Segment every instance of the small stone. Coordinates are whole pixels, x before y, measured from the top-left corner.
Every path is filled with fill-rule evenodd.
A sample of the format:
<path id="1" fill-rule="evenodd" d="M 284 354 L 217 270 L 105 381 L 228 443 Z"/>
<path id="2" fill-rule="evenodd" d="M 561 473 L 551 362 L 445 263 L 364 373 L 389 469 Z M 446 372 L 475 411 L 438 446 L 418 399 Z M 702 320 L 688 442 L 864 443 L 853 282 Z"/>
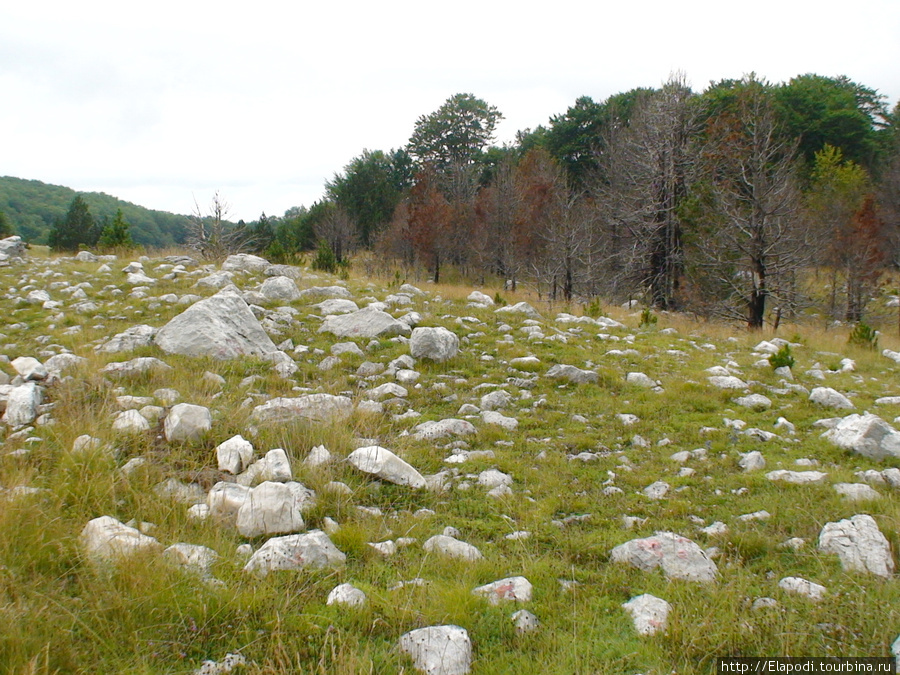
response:
<path id="1" fill-rule="evenodd" d="M 445 625 L 421 628 L 409 632 L 400 637 L 399 650 L 411 656 L 416 669 L 428 675 L 466 675 L 471 671 L 472 657 L 472 645 L 466 630 L 458 626 Z"/>
<path id="2" fill-rule="evenodd" d="M 827 589 L 823 586 L 799 577 L 786 577 L 779 581 L 779 587 L 789 593 L 803 595 L 814 601 L 819 601 L 826 595 Z"/>
<path id="3" fill-rule="evenodd" d="M 649 594 L 644 594 L 633 598 L 621 606 L 631 615 L 636 631 L 642 635 L 653 635 L 666 629 L 668 616 L 673 606 L 664 600 Z"/>

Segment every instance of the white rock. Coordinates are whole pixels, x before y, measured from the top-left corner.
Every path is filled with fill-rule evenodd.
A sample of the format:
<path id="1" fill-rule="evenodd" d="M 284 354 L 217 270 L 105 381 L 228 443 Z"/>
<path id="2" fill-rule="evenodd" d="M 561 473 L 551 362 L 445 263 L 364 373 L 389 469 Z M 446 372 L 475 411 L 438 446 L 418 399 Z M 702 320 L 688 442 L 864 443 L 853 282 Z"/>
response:
<path id="1" fill-rule="evenodd" d="M 152 344 L 158 329 L 148 325 L 136 325 L 125 330 L 125 331 L 114 336 L 109 340 L 96 348 L 96 351 L 104 353 L 115 353 L 127 351 L 132 351 L 139 348 L 148 347 Z"/>
<path id="2" fill-rule="evenodd" d="M 880 499 L 881 495 L 877 491 L 867 484 L 853 483 L 838 483 L 833 486 L 836 492 L 843 497 L 851 501 L 862 501 Z"/>
<path id="3" fill-rule="evenodd" d="M 644 495 L 651 499 L 658 500 L 664 498 L 671 488 L 669 484 L 663 481 L 656 481 L 643 490 Z"/>
<path id="4" fill-rule="evenodd" d="M 19 386 L 13 387 L 9 392 L 6 399 L 6 410 L 2 418 L 5 423 L 14 428 L 30 424 L 35 420 L 43 398 L 42 391 L 34 382 L 28 382 Z"/>
<path id="5" fill-rule="evenodd" d="M 218 560 L 219 554 L 214 550 L 205 546 L 185 543 L 176 543 L 166 548 L 163 552 L 163 556 L 175 564 L 205 576 L 209 574 L 211 566 Z"/>
<path id="6" fill-rule="evenodd" d="M 166 417 L 164 424 L 164 431 L 166 439 L 170 442 L 187 442 L 196 441 L 212 428 L 212 417 L 210 411 L 206 407 L 185 403 L 181 403 L 173 406 Z"/>
<path id="7" fill-rule="evenodd" d="M 522 609 L 517 611 L 511 615 L 511 619 L 515 626 L 516 633 L 520 635 L 527 634 L 536 631 L 540 626 L 540 622 L 536 616 L 527 610 Z"/>
<path id="8" fill-rule="evenodd" d="M 483 596 L 487 598 L 490 604 L 497 605 L 504 601 L 508 601 L 527 602 L 531 600 L 533 587 L 531 583 L 523 576 L 515 576 L 506 578 L 478 587 L 473 590 L 474 594 Z"/>
<path id="9" fill-rule="evenodd" d="M 367 446 L 356 450 L 348 456 L 347 461 L 353 466 L 361 471 L 378 477 L 389 482 L 400 485 L 406 485 L 418 489 L 426 487 L 426 482 L 423 476 L 410 465 L 389 450 L 379 446 Z"/>
<path id="10" fill-rule="evenodd" d="M 154 357 L 140 357 L 123 362 L 112 362 L 103 367 L 100 372 L 108 376 L 119 378 L 138 377 L 150 373 L 163 373 L 173 370 L 171 366 L 160 360 Z"/>
<path id="11" fill-rule="evenodd" d="M 652 635 L 665 630 L 667 626 L 667 618 L 673 607 L 667 602 L 650 594 L 644 594 L 633 598 L 621 606 L 631 615 L 636 631 L 641 635 Z"/>
<path id="12" fill-rule="evenodd" d="M 747 388 L 747 384 L 740 379 L 734 376 L 712 376 L 707 378 L 710 384 L 718 388 L 725 389 L 743 389 Z"/>
<path id="13" fill-rule="evenodd" d="M 489 296 L 479 291 L 474 291 L 467 296 L 467 301 L 486 307 L 492 306 L 495 304 L 493 299 Z"/>
<path id="14" fill-rule="evenodd" d="M 837 554 L 845 570 L 865 572 L 888 578 L 892 576 L 895 567 L 889 543 L 885 536 L 881 533 L 875 520 L 869 515 L 856 515 L 848 519 L 826 524 L 819 535 L 818 546 L 820 551 Z"/>
<path id="15" fill-rule="evenodd" d="M 463 420 L 449 418 L 439 421 L 434 421 L 424 422 L 414 427 L 413 432 L 415 440 L 433 440 L 452 435 L 468 435 L 476 433 L 476 429 L 470 422 Z"/>
<path id="16" fill-rule="evenodd" d="M 766 463 L 762 454 L 758 451 L 751 451 L 750 453 L 741 453 L 741 458 L 738 463 L 741 468 L 746 472 L 757 471 L 763 469 Z"/>
<path id="17" fill-rule="evenodd" d="M 796 484 L 801 484 L 822 483 L 827 476 L 826 473 L 815 471 L 801 471 L 801 472 L 786 470 L 775 470 L 766 474 L 766 478 L 773 481 L 781 481 Z"/>
<path id="18" fill-rule="evenodd" d="M 291 398 L 279 397 L 270 400 L 254 408 L 251 414 L 251 419 L 257 423 L 286 423 L 302 420 L 323 422 L 333 420 L 342 420 L 349 416 L 353 408 L 352 401 L 347 397 L 320 393 Z"/>
<path id="19" fill-rule="evenodd" d="M 503 390 L 497 390 L 481 397 L 479 407 L 485 411 L 492 411 L 501 410 L 509 406 L 512 401 L 512 396 L 507 392 Z"/>
<path id="20" fill-rule="evenodd" d="M 307 533 L 271 538 L 253 554 L 243 569 L 247 572 L 252 572 L 264 577 L 271 571 L 301 569 L 305 567 L 319 568 L 341 566 L 346 560 L 346 556 L 337 549 L 325 533 L 319 530 L 314 530 Z"/>
<path id="21" fill-rule="evenodd" d="M 9 363 L 17 373 L 26 381 L 33 380 L 43 380 L 47 378 L 48 374 L 47 368 L 39 361 L 32 357 L 17 357 Z"/>
<path id="22" fill-rule="evenodd" d="M 331 605 L 336 604 L 351 607 L 360 607 L 365 605 L 367 601 L 367 597 L 365 593 L 351 584 L 347 583 L 343 583 L 335 587 L 329 594 L 327 598 L 326 604 Z"/>
<path id="23" fill-rule="evenodd" d="M 845 396 L 832 388 L 826 387 L 817 387 L 812 390 L 809 397 L 810 402 L 826 408 L 837 409 L 851 409 L 855 407 L 850 400 Z"/>
<path id="24" fill-rule="evenodd" d="M 786 577 L 779 581 L 779 587 L 790 593 L 803 595 L 814 601 L 819 601 L 826 595 L 827 589 L 823 586 L 799 577 Z"/>
<path id="25" fill-rule="evenodd" d="M 386 398 L 406 398 L 408 395 L 408 390 L 400 385 L 393 383 L 385 383 L 370 390 L 365 393 L 366 398 L 376 401 L 380 401 Z"/>
<path id="26" fill-rule="evenodd" d="M 149 421 L 136 410 L 128 410 L 116 414 L 115 420 L 113 421 L 112 428 L 114 432 L 125 434 L 139 434 L 149 431 L 150 427 Z"/>
<path id="27" fill-rule="evenodd" d="M 467 675 L 470 671 L 472 663 L 472 645 L 466 630 L 458 626 L 446 625 L 426 627 L 414 630 L 402 635 L 399 642 L 399 650 L 411 656 L 416 669 L 428 675 Z"/>
<path id="28" fill-rule="evenodd" d="M 651 537 L 632 540 L 616 547 L 611 552 L 611 561 L 616 562 L 624 562 L 647 572 L 660 566 L 667 577 L 691 581 L 710 582 L 716 579 L 718 572 L 715 564 L 698 545 L 686 538 L 670 532 L 658 532 Z"/>
<path id="29" fill-rule="evenodd" d="M 83 529 L 80 536 L 81 544 L 88 556 L 95 561 L 111 561 L 143 551 L 150 551 L 160 548 L 159 542 L 154 538 L 141 533 L 138 529 L 128 526 L 109 516 L 101 516 L 88 522 Z"/>
<path id="30" fill-rule="evenodd" d="M 225 271 L 239 271 L 251 273 L 263 273 L 270 265 L 269 261 L 261 257 L 249 254 L 242 253 L 238 254 L 229 255 L 222 264 L 221 269 Z"/>
<path id="31" fill-rule="evenodd" d="M 206 503 L 209 509 L 209 515 L 231 524 L 236 522 L 237 515 L 241 507 L 249 497 L 251 488 L 236 483 L 224 482 L 219 482 L 212 487 L 206 497 Z"/>
<path id="32" fill-rule="evenodd" d="M 247 441 L 240 435 L 236 435 L 231 438 L 218 445 L 215 449 L 219 470 L 236 475 L 242 472 L 253 461 L 254 453 L 254 448 L 251 442 Z"/>
<path id="33" fill-rule="evenodd" d="M 260 292 L 268 300 L 272 302 L 293 302 L 301 298 L 300 292 L 294 280 L 285 276 L 274 276 L 266 279 L 260 287 Z"/>
<path id="34" fill-rule="evenodd" d="M 305 530 L 302 510 L 314 503 L 314 493 L 299 483 L 282 483 L 266 481 L 251 490 L 238 511 L 236 523 L 238 531 L 244 536 L 250 538 L 262 535 L 283 534 Z"/>
<path id="35" fill-rule="evenodd" d="M 433 536 L 424 542 L 423 547 L 425 551 L 437 553 L 448 557 L 471 561 L 479 560 L 483 557 L 479 550 L 474 546 L 450 536 L 441 534 Z"/>
<path id="36" fill-rule="evenodd" d="M 341 315 L 332 315 L 327 317 L 319 329 L 320 333 L 329 332 L 339 337 L 366 338 L 389 337 L 397 335 L 409 335 L 411 331 L 410 327 L 406 324 L 393 318 L 390 314 L 371 307 L 367 307 L 355 312 Z"/>
<path id="37" fill-rule="evenodd" d="M 598 379 L 598 374 L 593 371 L 580 369 L 574 366 L 558 364 L 550 368 L 546 374 L 546 376 L 552 379 L 556 379 L 565 380 L 575 384 L 597 383 Z"/>
<path id="38" fill-rule="evenodd" d="M 237 477 L 237 483 L 247 486 L 251 486 L 264 481 L 279 482 L 287 482 L 292 480 L 292 469 L 286 453 L 282 448 L 276 448 L 267 452 L 265 456 L 251 465 Z"/>
<path id="39" fill-rule="evenodd" d="M 456 334 L 443 327 L 418 327 L 413 330 L 409 342 L 411 356 L 416 359 L 426 359 L 438 362 L 445 362 L 455 357 L 459 350 L 459 339 Z"/>
<path id="40" fill-rule="evenodd" d="M 483 411 L 480 415 L 483 423 L 498 426 L 510 431 L 515 430 L 518 426 L 518 420 L 514 418 L 502 415 L 501 413 L 494 411 Z"/>
<path id="41" fill-rule="evenodd" d="M 332 462 L 334 458 L 330 452 L 323 445 L 319 445 L 312 448 L 303 462 L 304 465 L 312 467 L 320 466 Z"/>
<path id="42" fill-rule="evenodd" d="M 629 372 L 626 376 L 626 382 L 644 388 L 652 388 L 657 386 L 658 383 L 642 372 Z"/>
<path id="43" fill-rule="evenodd" d="M 840 420 L 830 429 L 822 436 L 841 448 L 850 450 L 872 459 L 884 459 L 890 457 L 900 458 L 900 434 L 889 425 L 876 415 L 866 413 L 862 415 L 852 414 Z"/>
<path id="44" fill-rule="evenodd" d="M 768 410 L 772 405 L 772 400 L 765 396 L 760 394 L 753 394 L 746 396 L 737 398 L 734 402 L 743 407 L 755 410 Z"/>
<path id="45" fill-rule="evenodd" d="M 500 486 L 508 486 L 512 484 L 513 480 L 511 476 L 496 469 L 489 469 L 480 473 L 478 477 L 478 484 L 484 487 L 491 489 Z"/>

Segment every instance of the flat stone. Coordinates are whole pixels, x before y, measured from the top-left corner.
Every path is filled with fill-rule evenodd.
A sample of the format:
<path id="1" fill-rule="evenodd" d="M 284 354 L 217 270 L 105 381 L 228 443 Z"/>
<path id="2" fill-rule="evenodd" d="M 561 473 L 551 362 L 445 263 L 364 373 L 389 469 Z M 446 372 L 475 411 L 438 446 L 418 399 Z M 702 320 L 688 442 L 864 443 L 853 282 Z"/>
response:
<path id="1" fill-rule="evenodd" d="M 855 407 L 847 397 L 832 388 L 826 387 L 816 387 L 810 393 L 809 400 L 810 402 L 823 407 L 833 409 L 852 409 Z"/>
<path id="2" fill-rule="evenodd" d="M 506 578 L 478 587 L 473 590 L 474 594 L 483 596 L 487 598 L 490 604 L 497 605 L 504 601 L 508 601 L 527 602 L 531 600 L 533 587 L 531 583 L 523 576 L 515 576 Z"/>
<path id="3" fill-rule="evenodd" d="M 557 364 L 550 368 L 546 374 L 547 378 L 564 380 L 576 384 L 582 384 L 597 383 L 599 375 L 593 371 L 580 369 L 574 366 L 569 365 Z"/>
<path id="4" fill-rule="evenodd" d="M 408 325 L 395 319 L 391 315 L 377 309 L 368 307 L 348 314 L 327 316 L 319 330 L 320 333 L 329 332 L 339 337 L 364 338 L 390 337 L 397 335 L 408 335 L 412 332 Z"/>
<path id="5" fill-rule="evenodd" d="M 365 473 L 376 476 L 389 482 L 400 485 L 405 485 L 418 489 L 426 488 L 425 478 L 413 467 L 389 450 L 379 446 L 367 446 L 356 450 L 349 455 L 347 460 L 352 466 Z"/>
<path id="6" fill-rule="evenodd" d="M 306 533 L 271 538 L 253 554 L 243 569 L 246 572 L 251 572 L 263 577 L 272 571 L 301 569 L 305 567 L 320 568 L 342 566 L 345 562 L 347 556 L 337 549 L 325 533 L 319 530 L 313 530 Z"/>
<path id="7" fill-rule="evenodd" d="M 433 536 L 424 542 L 424 551 L 437 553 L 447 557 L 460 559 L 470 561 L 480 560 L 483 556 L 475 546 L 459 540 L 453 537 L 441 534 Z"/>
<path id="8" fill-rule="evenodd" d="M 789 593 L 803 595 L 814 601 L 818 601 L 825 597 L 827 589 L 823 586 L 799 577 L 786 577 L 779 581 L 779 587 Z"/>
<path id="9" fill-rule="evenodd" d="M 844 570 L 865 572 L 888 578 L 892 576 L 895 568 L 889 543 L 886 537 L 881 533 L 875 520 L 869 515 L 862 514 L 836 522 L 826 524 L 820 533 L 818 543 L 819 551 L 837 554 Z"/>
<path id="10" fill-rule="evenodd" d="M 698 545 L 686 538 L 670 532 L 658 532 L 651 537 L 632 540 L 616 547 L 611 552 L 611 561 L 616 562 L 624 562 L 644 571 L 648 571 L 661 567 L 665 575 L 670 578 L 702 582 L 711 582 L 716 579 L 718 572 L 715 564 Z"/>
<path id="11" fill-rule="evenodd" d="M 295 398 L 288 398 L 280 397 L 272 399 L 254 408 L 251 414 L 251 419 L 257 423 L 288 423 L 301 420 L 318 421 L 342 420 L 349 416 L 353 408 L 352 401 L 347 397 L 321 393 L 307 395 Z"/>
<path id="12" fill-rule="evenodd" d="M 398 649 L 411 657 L 416 669 L 428 675 L 466 675 L 470 672 L 472 663 L 472 645 L 466 630 L 454 625 L 424 627 L 411 631 L 401 636 Z"/>
<path id="13" fill-rule="evenodd" d="M 766 478 L 773 481 L 779 481 L 797 484 L 805 484 L 822 483 L 827 476 L 827 473 L 815 471 L 805 471 L 775 470 L 766 474 Z"/>
<path id="14" fill-rule="evenodd" d="M 111 561 L 123 558 L 144 551 L 150 551 L 161 548 L 158 541 L 154 538 L 141 533 L 138 529 L 128 526 L 110 516 L 101 516 L 88 522 L 83 529 L 80 536 L 81 545 L 89 557 L 96 561 Z"/>

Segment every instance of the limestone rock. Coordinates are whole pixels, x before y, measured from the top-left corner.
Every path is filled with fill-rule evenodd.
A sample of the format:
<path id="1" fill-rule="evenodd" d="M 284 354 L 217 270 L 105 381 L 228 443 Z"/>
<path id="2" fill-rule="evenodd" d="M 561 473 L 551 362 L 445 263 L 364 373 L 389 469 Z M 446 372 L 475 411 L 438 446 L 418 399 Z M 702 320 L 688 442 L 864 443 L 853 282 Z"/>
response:
<path id="1" fill-rule="evenodd" d="M 300 420 L 319 421 L 340 420 L 349 416 L 353 408 L 352 401 L 347 397 L 320 393 L 291 398 L 280 397 L 272 399 L 254 408 L 251 414 L 251 419 L 257 423 L 287 423 Z"/>
<path id="2" fill-rule="evenodd" d="M 636 631 L 642 635 L 652 635 L 666 629 L 668 616 L 672 608 L 670 604 L 664 600 L 649 594 L 643 594 L 631 599 L 621 606 L 631 615 Z"/>
<path id="3" fill-rule="evenodd" d="M 716 579 L 718 572 L 715 564 L 698 545 L 686 538 L 670 532 L 658 532 L 651 537 L 632 540 L 616 547 L 611 552 L 611 561 L 616 562 L 624 562 L 647 572 L 661 566 L 665 575 L 670 578 L 702 582 L 710 582 Z"/>
<path id="4" fill-rule="evenodd" d="M 706 378 L 708 379 L 709 383 L 718 388 L 725 389 L 744 389 L 748 386 L 744 381 L 734 376 L 727 376 L 719 375 Z"/>
<path id="5" fill-rule="evenodd" d="M 463 420 L 450 418 L 439 421 L 434 421 L 424 422 L 416 426 L 413 430 L 415 440 L 432 440 L 442 438 L 451 435 L 468 435 L 476 433 L 476 429 L 470 422 Z"/>
<path id="6" fill-rule="evenodd" d="M 535 308 L 526 302 L 523 301 L 510 306 L 501 307 L 495 310 L 495 313 L 504 313 L 523 314 L 532 319 L 539 320 L 542 318 Z"/>
<path id="7" fill-rule="evenodd" d="M 505 578 L 473 589 L 473 594 L 485 596 L 492 605 L 496 605 L 503 601 L 508 601 L 527 602 L 531 600 L 533 587 L 531 583 L 523 576 Z"/>
<path id="8" fill-rule="evenodd" d="M 866 413 L 862 415 L 853 414 L 839 420 L 835 426 L 824 433 L 823 437 L 842 448 L 850 450 L 872 459 L 884 459 L 889 457 L 900 458 L 900 433 L 876 415 Z"/>
<path id="9" fill-rule="evenodd" d="M 219 482 L 212 487 L 207 495 L 206 500 L 210 516 L 233 524 L 241 507 L 249 497 L 251 488 L 236 483 L 224 482 Z"/>
<path id="10" fill-rule="evenodd" d="M 253 459 L 254 453 L 254 446 L 240 435 L 236 435 L 220 444 L 216 448 L 216 454 L 219 470 L 236 475 L 240 473 L 249 466 Z"/>
<path id="11" fill-rule="evenodd" d="M 499 426 L 510 431 L 515 430 L 518 426 L 518 420 L 514 418 L 502 415 L 501 413 L 494 411 L 483 411 L 480 415 L 483 422 L 487 424 Z"/>
<path id="12" fill-rule="evenodd" d="M 764 457 L 759 451 L 750 451 L 752 452 L 742 454 L 738 463 L 741 468 L 746 472 L 756 471 L 764 468 L 766 464 Z"/>
<path id="13" fill-rule="evenodd" d="M 214 550 L 205 546 L 185 543 L 176 543 L 166 548 L 163 552 L 163 556 L 175 564 L 205 576 L 209 575 L 211 566 L 219 559 L 218 553 Z"/>
<path id="14" fill-rule="evenodd" d="M 245 471 L 238 475 L 236 482 L 242 485 L 252 486 L 264 481 L 287 482 L 292 480 L 292 470 L 285 449 L 277 448 L 268 451 L 264 457 L 250 465 Z"/>
<path id="15" fill-rule="evenodd" d="M 335 587 L 328 595 L 326 603 L 328 605 L 336 604 L 351 607 L 362 607 L 367 601 L 366 594 L 361 590 L 348 583 L 344 583 Z"/>
<path id="16" fill-rule="evenodd" d="M 225 271 L 239 271 L 253 273 L 262 273 L 270 266 L 270 262 L 261 257 L 249 254 L 235 254 L 228 256 L 222 264 L 221 269 Z"/>
<path id="17" fill-rule="evenodd" d="M 593 371 L 580 369 L 574 366 L 569 365 L 557 364 L 550 368 L 546 374 L 547 378 L 565 380 L 575 384 L 597 383 L 598 379 L 598 374 Z"/>
<path id="18" fill-rule="evenodd" d="M 357 449 L 348 456 L 347 461 L 353 466 L 362 472 L 377 476 L 383 480 L 399 485 L 406 485 L 419 489 L 426 487 L 426 482 L 423 476 L 409 464 L 389 450 L 379 446 L 368 446 Z"/>
<path id="19" fill-rule="evenodd" d="M 358 306 L 354 301 L 344 298 L 331 298 L 312 306 L 323 316 L 345 314 L 355 312 L 359 310 Z"/>
<path id="20" fill-rule="evenodd" d="M 38 360 L 32 357 L 17 357 L 9 363 L 17 373 L 26 381 L 38 381 L 46 379 L 49 373 L 46 367 Z"/>
<path id="21" fill-rule="evenodd" d="M 855 515 L 850 518 L 831 523 L 826 523 L 819 536 L 818 547 L 820 551 L 837 554 L 845 570 L 866 572 L 889 578 L 894 573 L 894 563 L 889 543 L 885 536 L 881 533 L 875 520 L 869 515 Z"/>
<path id="22" fill-rule="evenodd" d="M 103 367 L 100 372 L 111 377 L 118 378 L 123 378 L 138 377 L 152 372 L 159 373 L 163 373 L 173 370 L 171 366 L 156 358 L 152 357 L 140 357 L 123 362 L 112 362 Z"/>
<path id="23" fill-rule="evenodd" d="M 626 382 L 642 388 L 653 388 L 657 386 L 656 382 L 644 373 L 640 372 L 629 372 L 626 376 Z"/>
<path id="24" fill-rule="evenodd" d="M 31 381 L 24 384 L 11 388 L 6 397 L 6 410 L 2 418 L 5 423 L 12 427 L 20 427 L 30 424 L 36 419 L 43 397 L 41 388 Z"/>
<path id="25" fill-rule="evenodd" d="M 139 434 L 149 431 L 150 427 L 149 421 L 138 412 L 140 411 L 132 409 L 118 413 L 112 425 L 113 431 L 124 434 Z"/>
<path id="26" fill-rule="evenodd" d="M 833 389 L 828 387 L 817 387 L 812 390 L 809 397 L 810 402 L 826 408 L 837 409 L 853 409 L 854 405 L 847 397 Z"/>
<path id="27" fill-rule="evenodd" d="M 255 537 L 263 535 L 283 534 L 301 531 L 306 528 L 302 515 L 302 510 L 314 502 L 314 493 L 299 483 L 283 483 L 266 481 L 251 490 L 238 511 L 236 524 L 238 530 L 244 537 Z"/>
<path id="28" fill-rule="evenodd" d="M 472 645 L 466 630 L 454 625 L 424 627 L 411 631 L 400 637 L 399 650 L 411 656 L 416 669 L 428 675 L 466 675 L 470 672 L 472 663 Z"/>
<path id="29" fill-rule="evenodd" d="M 426 359 L 437 362 L 445 362 L 455 357 L 459 350 L 459 340 L 456 334 L 443 327 L 418 327 L 413 330 L 409 342 L 411 357 L 418 359 Z"/>
<path id="30" fill-rule="evenodd" d="M 843 497 L 851 501 L 862 501 L 880 499 L 881 495 L 873 488 L 867 484 L 857 483 L 836 483 L 833 487 L 836 492 Z"/>
<path id="31" fill-rule="evenodd" d="M 285 276 L 274 276 L 266 279 L 260 287 L 260 292 L 268 301 L 275 302 L 285 302 L 289 303 L 300 299 L 300 291 L 293 279 Z"/>
<path id="32" fill-rule="evenodd" d="M 170 442 L 191 442 L 197 440 L 212 427 L 212 419 L 210 411 L 206 407 L 185 403 L 181 403 L 173 406 L 166 417 L 164 424 L 164 431 L 166 439 Z"/>
<path id="33" fill-rule="evenodd" d="M 424 542 L 423 546 L 426 551 L 440 554 L 448 557 L 471 561 L 478 560 L 483 557 L 479 550 L 474 546 L 450 536 L 441 534 L 433 536 Z"/>
<path id="34" fill-rule="evenodd" d="M 151 326 L 142 324 L 128 328 L 125 331 L 114 336 L 109 340 L 96 348 L 96 351 L 104 353 L 115 353 L 127 351 L 132 351 L 139 348 L 151 346 L 158 329 Z"/>
<path id="35" fill-rule="evenodd" d="M 779 587 L 787 592 L 795 594 L 803 595 L 814 601 L 819 601 L 826 595 L 827 589 L 823 586 L 799 577 L 787 577 L 779 581 Z"/>
<path id="36" fill-rule="evenodd" d="M 137 553 L 141 551 L 153 550 L 160 547 L 159 542 L 154 538 L 141 533 L 138 529 L 126 525 L 110 516 L 101 516 L 88 522 L 83 529 L 80 536 L 81 544 L 88 556 L 96 561 L 111 561 Z"/>
<path id="37" fill-rule="evenodd" d="M 239 295 L 231 292 L 221 292 L 213 296 L 195 303 L 160 329 L 155 338 L 155 342 L 164 352 L 196 357 L 207 356 L 221 360 L 233 359 L 250 355 L 264 355 L 278 350 L 247 304 Z"/>
<path id="38" fill-rule="evenodd" d="M 367 307 L 348 314 L 327 316 L 319 330 L 320 333 L 329 332 L 339 337 L 364 338 L 390 337 L 397 335 L 409 335 L 411 331 L 410 327 L 406 324 L 393 318 L 390 314 L 371 307 Z"/>
<path id="39" fill-rule="evenodd" d="M 782 481 L 795 484 L 801 484 L 822 483 L 827 476 L 826 473 L 815 471 L 806 471 L 776 470 L 767 473 L 766 478 L 773 481 Z"/>
<path id="40" fill-rule="evenodd" d="M 760 394 L 753 394 L 746 396 L 737 398 L 734 402 L 740 406 L 754 410 L 766 410 L 772 407 L 772 400 L 765 396 Z"/>
<path id="41" fill-rule="evenodd" d="M 306 533 L 271 538 L 253 554 L 243 569 L 264 577 L 271 571 L 300 569 L 307 567 L 320 568 L 342 566 L 347 556 L 337 549 L 325 533 L 319 530 L 313 530 Z"/>

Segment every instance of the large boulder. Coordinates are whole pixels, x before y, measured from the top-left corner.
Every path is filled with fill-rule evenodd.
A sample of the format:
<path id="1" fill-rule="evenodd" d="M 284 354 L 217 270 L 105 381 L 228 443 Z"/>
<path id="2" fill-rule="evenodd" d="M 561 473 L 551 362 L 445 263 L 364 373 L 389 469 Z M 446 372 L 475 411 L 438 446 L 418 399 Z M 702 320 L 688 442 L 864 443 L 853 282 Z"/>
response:
<path id="1" fill-rule="evenodd" d="M 208 356 L 222 360 L 251 355 L 265 355 L 278 350 L 246 303 L 239 295 L 229 292 L 221 292 L 213 296 L 195 303 L 159 330 L 154 341 L 164 352 L 197 357 Z"/>
<path id="2" fill-rule="evenodd" d="M 155 538 L 145 535 L 135 528 L 127 526 L 111 516 L 101 516 L 90 521 L 86 524 L 81 533 L 81 544 L 88 557 L 96 561 L 111 561 L 143 551 L 161 548 L 159 543 Z"/>
<path id="3" fill-rule="evenodd" d="M 465 675 L 470 672 L 472 661 L 472 645 L 466 630 L 456 625 L 446 625 L 442 626 L 432 626 L 413 630 L 401 636 L 398 649 L 411 657 L 416 669 L 428 675 Z"/>
<path id="4" fill-rule="evenodd" d="M 426 482 L 423 476 L 412 466 L 389 450 L 379 446 L 368 446 L 357 449 L 348 456 L 347 460 L 352 466 L 365 473 L 376 476 L 385 481 L 399 485 L 407 485 L 414 488 L 426 488 Z"/>
<path id="5" fill-rule="evenodd" d="M 411 357 L 418 359 L 426 359 L 438 362 L 448 361 L 457 355 L 459 348 L 459 339 L 454 333 L 444 327 L 418 327 L 413 330 L 409 342 Z"/>
<path id="6" fill-rule="evenodd" d="M 5 256 L 8 258 L 24 258 L 26 254 L 26 245 L 18 235 L 14 235 L 0 240 L 0 255 Z"/>
<path id="7" fill-rule="evenodd" d="M 881 533 L 875 520 L 869 515 L 855 515 L 850 518 L 825 524 L 819 536 L 818 547 L 820 551 L 837 554 L 845 570 L 866 572 L 889 578 L 894 573 L 894 564 L 889 543 L 885 536 Z"/>
<path id="8" fill-rule="evenodd" d="M 272 399 L 254 408 L 251 414 L 251 419 L 258 423 L 286 423 L 300 420 L 321 421 L 346 418 L 352 412 L 353 406 L 351 398 L 321 393 L 292 398 L 280 397 Z"/>
<path id="9" fill-rule="evenodd" d="M 5 423 L 12 427 L 20 427 L 30 424 L 36 419 L 39 407 L 42 401 L 42 391 L 33 381 L 10 389 L 6 399 L 6 411 L 2 418 Z"/>
<path id="10" fill-rule="evenodd" d="M 238 510 L 236 523 L 238 531 L 245 537 L 255 537 L 263 535 L 282 534 L 302 531 L 306 528 L 301 511 L 312 504 L 314 500 L 314 493 L 301 484 L 296 482 L 284 483 L 266 481 L 250 490 L 249 494 Z"/>
<path id="11" fill-rule="evenodd" d="M 829 387 L 817 387 L 812 390 L 809 397 L 810 402 L 826 408 L 837 409 L 852 409 L 855 407 L 848 398 L 834 389 Z"/>
<path id="12" fill-rule="evenodd" d="M 267 300 L 275 302 L 292 302 L 300 299 L 300 292 L 293 279 L 283 276 L 274 276 L 266 279 L 260 288 L 260 292 Z"/>
<path id="13" fill-rule="evenodd" d="M 325 533 L 319 530 L 315 530 L 305 533 L 271 538 L 252 555 L 242 570 L 264 576 L 270 572 L 281 570 L 297 570 L 305 567 L 320 568 L 341 566 L 346 561 L 346 557 L 331 541 Z"/>
<path id="14" fill-rule="evenodd" d="M 670 578 L 701 582 L 711 582 L 715 580 L 718 573 L 716 565 L 696 543 L 682 536 L 669 532 L 659 532 L 648 538 L 631 540 L 612 549 L 610 558 L 614 562 L 624 562 L 644 571 L 648 571 L 661 567 L 665 575 Z"/>
<path id="15" fill-rule="evenodd" d="M 873 459 L 900 458 L 900 433 L 876 415 L 866 413 L 862 415 L 853 414 L 843 418 L 832 428 L 823 434 L 823 437 L 840 447 Z"/>
<path id="16" fill-rule="evenodd" d="M 251 273 L 262 273 L 272 264 L 268 261 L 261 257 L 249 254 L 235 254 L 227 257 L 220 268 L 225 271 L 241 271 Z"/>
<path id="17" fill-rule="evenodd" d="M 151 345 L 157 332 L 157 329 L 148 325 L 136 325 L 125 330 L 125 331 L 114 336 L 109 340 L 96 348 L 96 351 L 107 353 L 116 353 L 126 351 L 131 351 L 143 347 L 147 347 Z"/>
<path id="18" fill-rule="evenodd" d="M 171 442 L 191 442 L 199 439 L 205 433 L 211 429 L 212 419 L 209 409 L 202 406 L 184 403 L 180 403 L 172 407 L 164 422 L 164 430 L 166 439 Z"/>
<path id="19" fill-rule="evenodd" d="M 347 314 L 327 316 L 319 330 L 320 333 L 329 332 L 339 337 L 362 338 L 368 338 L 389 337 L 397 335 L 410 335 L 411 329 L 407 324 L 393 318 L 390 314 L 372 307 L 368 307 Z"/>

